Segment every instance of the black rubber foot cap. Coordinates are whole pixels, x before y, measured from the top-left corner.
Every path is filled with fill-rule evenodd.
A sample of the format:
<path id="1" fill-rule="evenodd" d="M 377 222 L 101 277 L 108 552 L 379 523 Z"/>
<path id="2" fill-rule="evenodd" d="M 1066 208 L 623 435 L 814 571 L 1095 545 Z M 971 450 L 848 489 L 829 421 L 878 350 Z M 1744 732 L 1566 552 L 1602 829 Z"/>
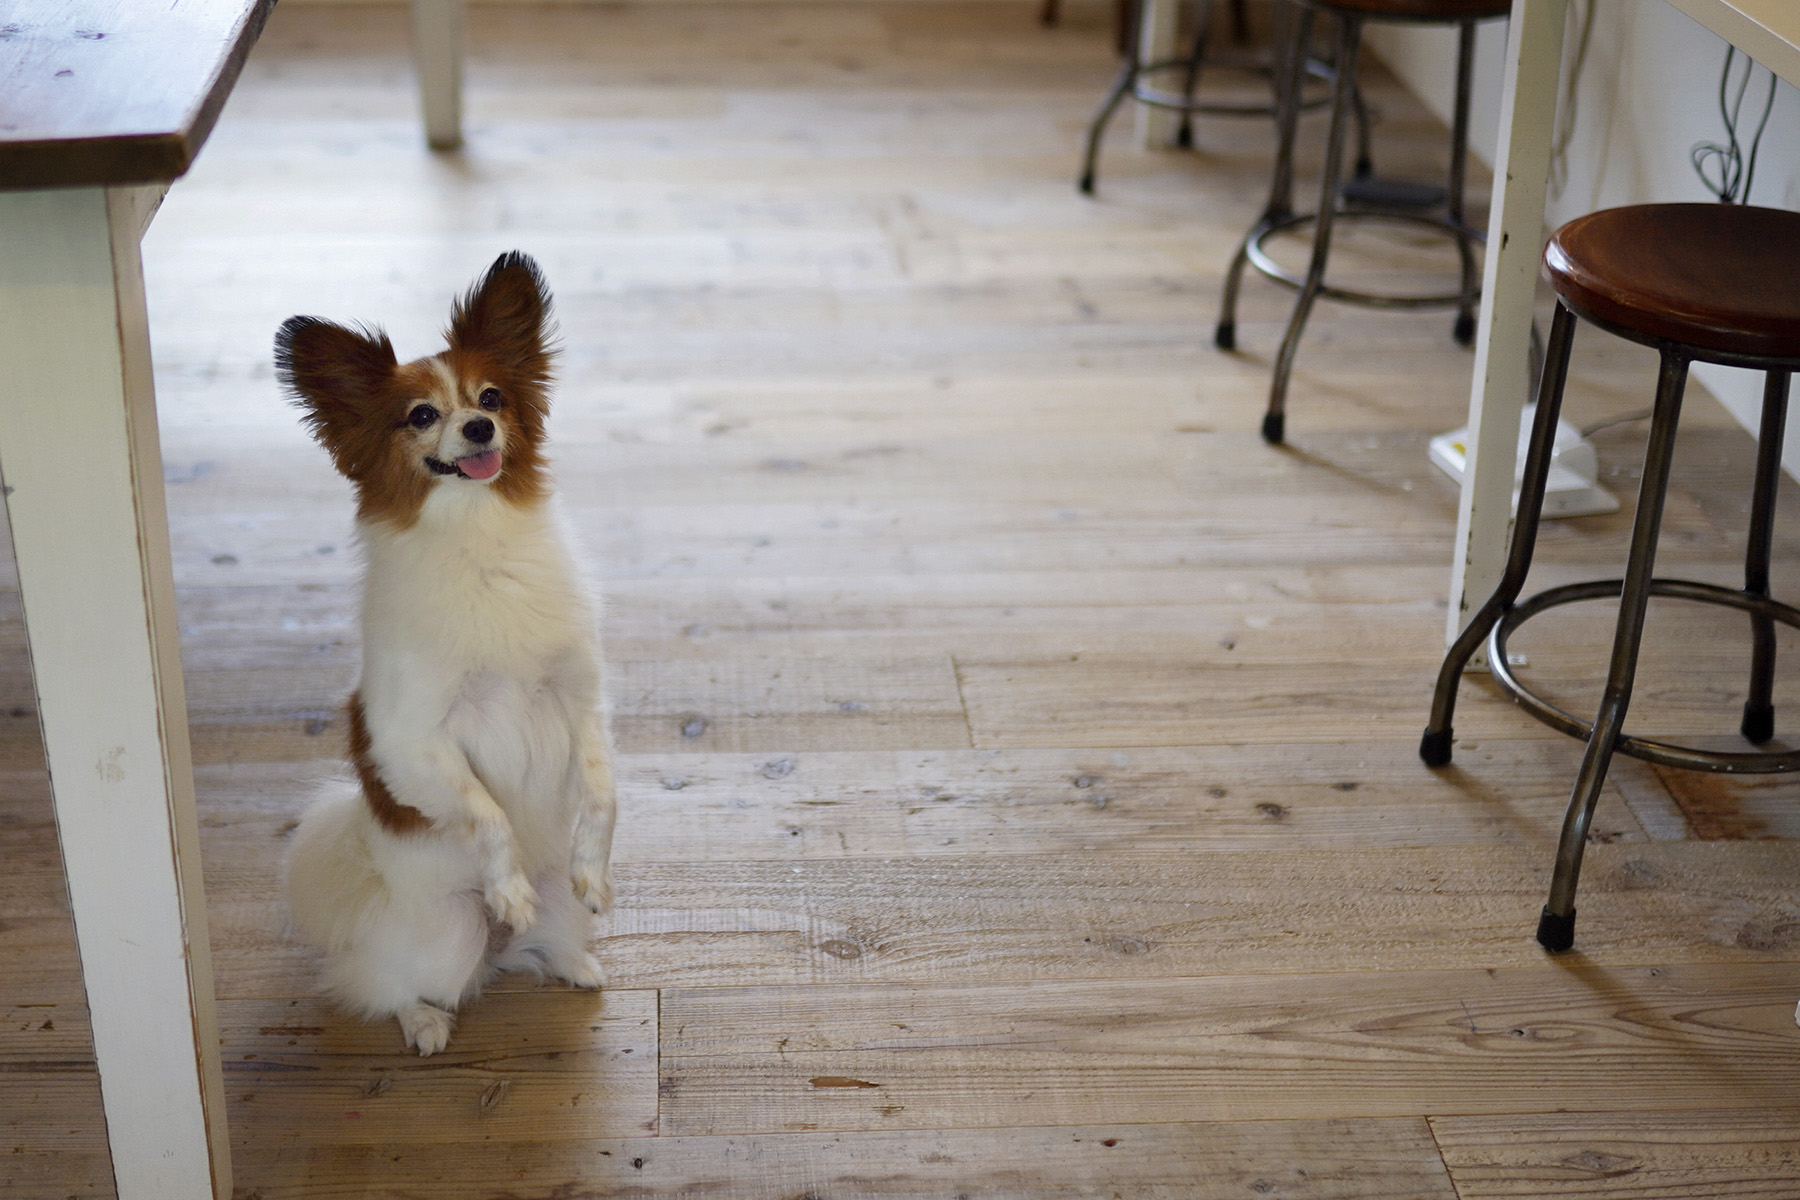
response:
<path id="1" fill-rule="evenodd" d="M 1458 314 L 1453 330 L 1453 338 L 1459 345 L 1468 346 L 1474 344 L 1476 325 L 1475 317 L 1471 314 Z"/>
<path id="2" fill-rule="evenodd" d="M 1284 437 L 1284 430 L 1285 420 L 1283 414 L 1271 413 L 1265 415 L 1262 424 L 1262 436 L 1265 441 L 1274 445 L 1282 444 Z"/>
<path id="3" fill-rule="evenodd" d="M 1181 148 L 1191 148 L 1194 144 L 1192 128 L 1190 124 L 1184 122 L 1178 129 L 1175 144 Z"/>
<path id="4" fill-rule="evenodd" d="M 1447 728 L 1440 732 L 1426 730 L 1421 739 L 1419 750 L 1420 757 L 1427 766 L 1438 769 L 1451 763 L 1453 734 L 1451 729 Z"/>
<path id="5" fill-rule="evenodd" d="M 1095 178 L 1093 172 L 1088 172 L 1083 174 L 1078 183 L 1078 190 L 1085 195 L 1093 195 L 1095 186 Z"/>
<path id="6" fill-rule="evenodd" d="M 1573 946 L 1576 913 L 1573 909 L 1566 915 L 1553 914 L 1547 905 L 1541 913 L 1536 939 L 1544 949 L 1552 953 L 1563 953 Z"/>
<path id="7" fill-rule="evenodd" d="M 1216 348 L 1225 351 L 1232 351 L 1236 349 L 1235 338 L 1235 324 L 1231 322 L 1221 322 L 1216 326 L 1214 340 Z"/>
<path id="8" fill-rule="evenodd" d="M 1774 733 L 1774 711 L 1772 706 L 1753 708 L 1749 703 L 1745 704 L 1741 732 L 1745 739 L 1756 745 L 1761 745 L 1771 740 Z"/>

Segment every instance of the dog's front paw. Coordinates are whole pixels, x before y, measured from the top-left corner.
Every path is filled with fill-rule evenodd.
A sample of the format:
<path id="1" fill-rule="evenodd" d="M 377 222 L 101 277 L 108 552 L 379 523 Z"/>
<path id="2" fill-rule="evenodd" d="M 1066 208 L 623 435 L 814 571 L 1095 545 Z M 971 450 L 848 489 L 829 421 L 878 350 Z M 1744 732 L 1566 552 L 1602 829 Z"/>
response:
<path id="1" fill-rule="evenodd" d="M 597 958 L 591 953 L 583 953 L 552 967 L 552 973 L 574 987 L 587 990 L 598 990 L 604 985 L 604 974 Z"/>
<path id="2" fill-rule="evenodd" d="M 538 898 L 532 883 L 522 872 L 515 872 L 502 882 L 488 887 L 484 892 L 484 902 L 496 921 L 506 924 L 516 933 L 528 930 L 535 921 Z"/>
<path id="3" fill-rule="evenodd" d="M 603 914 L 611 909 L 613 901 L 613 892 L 609 869 L 603 865 L 597 868 L 587 864 L 578 863 L 572 871 L 571 882 L 575 897 L 596 914 Z"/>
<path id="4" fill-rule="evenodd" d="M 417 1001 L 396 1015 L 408 1046 L 415 1048 L 421 1056 L 428 1056 L 446 1049 L 454 1020 L 451 1013 L 423 1001 Z"/>

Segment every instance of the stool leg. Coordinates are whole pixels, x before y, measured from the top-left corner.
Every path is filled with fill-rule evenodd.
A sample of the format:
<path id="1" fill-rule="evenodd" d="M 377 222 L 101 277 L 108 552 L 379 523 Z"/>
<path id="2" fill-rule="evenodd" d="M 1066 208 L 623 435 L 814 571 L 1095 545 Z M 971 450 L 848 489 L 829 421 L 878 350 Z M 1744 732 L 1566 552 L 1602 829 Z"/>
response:
<path id="1" fill-rule="evenodd" d="M 1458 67 L 1448 186 L 1448 218 L 1452 224 L 1461 262 L 1461 294 L 1453 335 L 1456 342 L 1465 346 L 1472 345 L 1475 333 L 1475 308 L 1479 293 L 1479 278 L 1473 250 L 1473 235 L 1465 220 L 1466 161 L 1476 33 L 1475 21 L 1463 21 L 1459 30 Z"/>
<path id="2" fill-rule="evenodd" d="M 1746 559 L 1745 592 L 1767 598 L 1769 594 L 1769 564 L 1771 555 L 1774 509 L 1781 467 L 1780 463 L 1790 377 L 1787 370 L 1770 370 L 1766 377 Z M 1774 624 L 1768 616 L 1752 615 L 1753 644 L 1751 678 L 1740 731 L 1751 743 L 1761 745 L 1773 737 L 1772 693 L 1775 652 Z"/>
<path id="3" fill-rule="evenodd" d="M 1372 120 L 1369 108 L 1359 83 L 1353 82 L 1352 103 L 1356 120 L 1357 136 L 1357 155 L 1353 170 L 1354 178 L 1367 179 L 1373 175 L 1372 151 Z"/>
<path id="4" fill-rule="evenodd" d="M 1560 953 L 1572 945 L 1576 912 L 1574 901 L 1589 826 L 1629 704 L 1654 567 L 1656 546 L 1689 361 L 1672 351 L 1664 351 L 1653 416 L 1606 685 L 1572 793 L 1562 829 L 1548 903 L 1541 914 L 1536 940 L 1547 950 Z"/>
<path id="5" fill-rule="evenodd" d="M 1420 756 L 1429 767 L 1441 767 L 1451 762 L 1453 735 L 1452 722 L 1460 679 L 1468 661 L 1517 598 L 1529 572 L 1553 450 L 1576 321 L 1574 314 L 1559 302 L 1554 314 L 1544 367 L 1540 375 L 1536 411 L 1525 464 L 1507 564 L 1495 591 L 1475 614 L 1447 652 L 1440 669 L 1430 719 L 1421 740 Z"/>
<path id="6" fill-rule="evenodd" d="M 1121 34 L 1125 44 L 1123 48 L 1124 62 L 1090 127 L 1086 138 L 1082 170 L 1078 183 L 1078 190 L 1085 195 L 1093 195 L 1100 147 L 1107 125 L 1125 97 L 1136 85 L 1142 64 L 1141 51 L 1142 40 L 1141 30 L 1129 31 L 1122 25 Z M 1139 3 L 1134 6 L 1138 25 L 1148 19 L 1149 3 Z"/>
<path id="7" fill-rule="evenodd" d="M 1212 0 L 1195 0 L 1194 35 L 1192 47 L 1186 62 L 1184 77 L 1184 98 L 1188 105 L 1192 105 L 1199 82 L 1211 33 L 1213 10 Z M 1175 141 L 1179 147 L 1188 148 L 1193 146 L 1192 109 L 1183 109 Z"/>
<path id="8" fill-rule="evenodd" d="M 1293 156 L 1307 56 L 1313 25 L 1313 10 L 1279 2 L 1274 9 L 1277 25 L 1274 36 L 1277 57 L 1272 74 L 1277 114 L 1277 149 L 1269 197 L 1262 215 L 1237 248 L 1226 274 L 1220 317 L 1215 330 L 1215 345 L 1223 351 L 1235 350 L 1235 309 L 1249 250 L 1261 237 L 1292 216 Z"/>
<path id="9" fill-rule="evenodd" d="M 1093 195 L 1100 146 L 1106 127 L 1125 96 L 1135 84 L 1139 70 L 1135 47 L 1127 58 L 1089 129 L 1086 139 L 1082 171 L 1078 181 L 1078 190 L 1085 195 Z"/>
<path id="10" fill-rule="evenodd" d="M 1275 362 L 1269 405 L 1263 424 L 1263 438 L 1274 445 L 1284 440 L 1285 398 L 1298 344 L 1310 311 L 1323 287 L 1337 202 L 1360 44 L 1361 19 L 1349 13 L 1339 13 L 1340 36 L 1333 115 L 1328 140 L 1310 264 Z"/>

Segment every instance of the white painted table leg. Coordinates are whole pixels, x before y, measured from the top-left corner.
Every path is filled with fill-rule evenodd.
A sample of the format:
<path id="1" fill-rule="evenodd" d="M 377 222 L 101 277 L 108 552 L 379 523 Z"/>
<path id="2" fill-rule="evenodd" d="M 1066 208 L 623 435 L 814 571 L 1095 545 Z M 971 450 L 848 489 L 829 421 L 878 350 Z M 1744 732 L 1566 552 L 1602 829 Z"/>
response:
<path id="1" fill-rule="evenodd" d="M 86 988 L 119 1200 L 230 1197 L 231 1177 L 209 950 L 138 238 L 153 206 L 142 189 L 84 188 L 0 193 L 0 457 L 57 820 Z"/>
<path id="2" fill-rule="evenodd" d="M 1530 388 L 1528 353 L 1533 303 L 1544 241 L 1543 219 L 1554 125 L 1567 0 L 1514 0 L 1508 40 L 1508 62 L 1500 116 L 1501 137 L 1496 165 L 1469 412 L 1467 466 L 1460 496 L 1456 550 L 1451 580 L 1447 640 L 1453 640 L 1498 583 L 1504 564 L 1516 462 L 1519 422 Z M 1479 655 L 1470 665 L 1486 666 Z"/>
<path id="3" fill-rule="evenodd" d="M 1137 32 L 1140 60 L 1147 63 L 1167 60 L 1176 54 L 1180 0 L 1144 0 Z M 1138 104 L 1136 108 L 1136 136 L 1139 146 L 1145 148 L 1164 148 L 1172 145 L 1179 126 L 1179 116 L 1167 109 Z"/>
<path id="4" fill-rule="evenodd" d="M 454 149 L 462 145 L 462 0 L 411 0 L 416 65 L 418 70 L 421 102 L 428 144 L 438 150 Z"/>

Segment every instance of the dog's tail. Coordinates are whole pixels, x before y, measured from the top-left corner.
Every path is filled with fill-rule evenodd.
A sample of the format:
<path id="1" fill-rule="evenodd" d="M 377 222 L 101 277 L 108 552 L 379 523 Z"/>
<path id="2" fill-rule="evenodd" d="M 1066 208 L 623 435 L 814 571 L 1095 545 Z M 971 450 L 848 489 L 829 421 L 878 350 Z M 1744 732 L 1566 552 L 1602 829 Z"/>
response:
<path id="1" fill-rule="evenodd" d="M 487 974 L 482 965 L 490 932 L 472 864 L 450 843 L 429 833 L 391 834 L 380 828 L 358 784 L 345 780 L 324 788 L 295 830 L 288 863 L 288 897 L 293 933 L 324 952 L 322 979 L 326 992 L 346 1008 L 368 1017 L 400 1013 L 420 1000 L 450 1010 L 480 986 Z"/>
<path id="2" fill-rule="evenodd" d="M 357 940 L 364 926 L 386 904 L 385 889 L 368 840 L 369 819 L 361 791 L 353 782 L 342 780 L 325 784 L 294 832 L 288 860 L 287 885 L 290 917 L 294 933 L 328 954 L 338 953 Z"/>

